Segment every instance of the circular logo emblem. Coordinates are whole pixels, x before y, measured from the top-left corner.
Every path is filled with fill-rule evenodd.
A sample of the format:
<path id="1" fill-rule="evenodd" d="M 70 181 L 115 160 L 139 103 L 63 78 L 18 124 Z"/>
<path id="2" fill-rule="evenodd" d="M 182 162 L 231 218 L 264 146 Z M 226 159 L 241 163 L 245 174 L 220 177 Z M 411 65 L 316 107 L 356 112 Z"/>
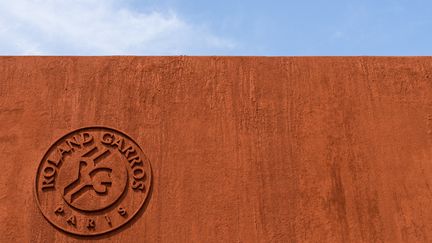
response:
<path id="1" fill-rule="evenodd" d="M 151 169 L 149 161 L 137 143 L 128 136 L 111 128 L 101 127 L 89 127 L 74 131 L 64 136 L 54 143 L 48 150 L 41 161 L 36 175 L 35 190 L 36 199 L 39 207 L 46 219 L 54 225 L 67 232 L 80 235 L 96 235 L 111 231 L 127 223 L 142 207 L 148 195 L 151 184 Z"/>

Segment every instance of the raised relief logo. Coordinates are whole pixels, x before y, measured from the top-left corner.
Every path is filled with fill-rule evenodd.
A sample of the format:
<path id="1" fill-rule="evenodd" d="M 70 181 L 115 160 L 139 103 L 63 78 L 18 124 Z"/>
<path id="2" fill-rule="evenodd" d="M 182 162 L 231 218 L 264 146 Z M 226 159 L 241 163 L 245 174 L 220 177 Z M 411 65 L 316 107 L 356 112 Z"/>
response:
<path id="1" fill-rule="evenodd" d="M 127 223 L 142 207 L 148 195 L 151 184 L 151 170 L 150 163 L 141 149 L 130 137 L 114 129 L 103 127 L 89 127 L 74 131 L 61 138 L 52 145 L 42 159 L 38 168 L 35 185 L 36 200 L 40 209 L 47 220 L 64 231 L 80 235 L 96 235 L 105 233 L 115 229 Z"/>

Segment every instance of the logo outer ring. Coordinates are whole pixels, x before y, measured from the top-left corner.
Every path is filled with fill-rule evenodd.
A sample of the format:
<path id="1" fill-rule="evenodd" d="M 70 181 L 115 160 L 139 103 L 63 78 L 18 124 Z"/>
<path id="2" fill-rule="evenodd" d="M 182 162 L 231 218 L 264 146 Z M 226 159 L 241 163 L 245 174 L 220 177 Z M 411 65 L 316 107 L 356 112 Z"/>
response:
<path id="1" fill-rule="evenodd" d="M 153 180 L 152 169 L 150 161 L 139 144 L 130 136 L 126 133 L 121 130 L 115 129 L 111 127 L 107 126 L 99 125 L 95 125 L 91 126 L 85 126 L 75 129 L 56 139 L 55 142 L 51 143 L 47 150 L 43 155 L 37 167 L 36 173 L 34 179 L 34 185 L 33 190 L 34 198 L 39 209 L 42 214 L 47 221 L 56 228 L 66 233 L 78 236 L 86 236 L 88 237 L 97 236 L 117 231 L 125 225 L 129 223 L 137 214 L 143 210 L 144 205 L 148 202 L 151 193 Z M 147 162 L 149 169 L 149 173 L 147 179 L 149 181 L 149 185 L 146 189 L 146 195 L 139 208 L 132 213 L 130 215 L 124 222 L 110 229 L 98 232 L 81 233 L 73 231 L 69 231 L 61 227 L 50 220 L 45 211 L 43 210 L 39 200 L 38 191 L 37 192 L 38 186 L 37 184 L 38 180 L 38 176 L 44 159 L 55 145 L 70 135 L 76 132 L 89 129 L 107 129 L 119 133 L 126 138 L 133 142 L 141 151 L 144 156 L 145 162 Z"/>

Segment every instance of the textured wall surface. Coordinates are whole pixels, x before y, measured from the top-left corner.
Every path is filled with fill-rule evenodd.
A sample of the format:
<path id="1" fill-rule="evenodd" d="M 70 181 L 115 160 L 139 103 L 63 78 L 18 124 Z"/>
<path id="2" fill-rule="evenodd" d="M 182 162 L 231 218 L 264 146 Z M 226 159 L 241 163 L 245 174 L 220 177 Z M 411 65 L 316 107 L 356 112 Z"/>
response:
<path id="1" fill-rule="evenodd" d="M 432 57 L 395 58 L 355 57 L 306 57 L 300 58 L 278 57 L 0 57 L 0 242 L 73 242 L 82 240 L 154 242 L 432 242 Z M 146 205 L 134 220 L 115 232 L 89 238 L 70 235 L 52 226 L 43 216 L 36 204 L 33 191 L 36 172 L 41 159 L 52 143 L 65 134 L 78 128 L 93 125 L 109 126 L 128 133 L 141 146 L 151 163 L 153 172 L 153 189 Z"/>

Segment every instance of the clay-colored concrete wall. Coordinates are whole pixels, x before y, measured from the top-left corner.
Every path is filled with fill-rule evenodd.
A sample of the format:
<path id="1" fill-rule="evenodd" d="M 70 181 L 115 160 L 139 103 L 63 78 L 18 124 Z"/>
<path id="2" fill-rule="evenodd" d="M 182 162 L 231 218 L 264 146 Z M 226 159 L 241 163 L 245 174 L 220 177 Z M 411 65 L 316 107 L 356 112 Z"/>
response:
<path id="1" fill-rule="evenodd" d="M 0 242 L 72 242 L 85 239 L 115 242 L 411 242 L 431 242 L 432 235 L 432 58 L 379 58 L 367 57 L 347 58 L 183 57 L 1 57 L 0 66 Z M 54 141 L 72 130 L 91 125 L 109 126 L 126 132 L 141 146 L 151 163 L 153 174 L 152 190 L 146 205 L 132 222 L 114 232 L 90 238 L 74 236 L 57 229 L 45 219 L 36 204 L 33 191 L 36 172 L 43 155 Z"/>

